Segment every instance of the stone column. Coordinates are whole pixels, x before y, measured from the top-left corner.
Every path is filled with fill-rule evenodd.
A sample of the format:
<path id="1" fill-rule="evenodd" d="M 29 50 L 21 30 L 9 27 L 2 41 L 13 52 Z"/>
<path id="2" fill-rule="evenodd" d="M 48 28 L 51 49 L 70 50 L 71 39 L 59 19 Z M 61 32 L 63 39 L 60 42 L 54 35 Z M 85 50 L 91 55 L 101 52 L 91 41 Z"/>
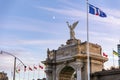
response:
<path id="1" fill-rule="evenodd" d="M 56 66 L 53 66 L 53 71 L 52 76 L 53 74 L 53 80 L 56 80 Z"/>
<path id="2" fill-rule="evenodd" d="M 77 80 L 82 80 L 81 75 L 81 69 L 77 69 Z"/>
<path id="3" fill-rule="evenodd" d="M 46 71 L 46 80 L 52 80 L 52 76 L 51 71 Z"/>
<path id="4" fill-rule="evenodd" d="M 46 79 L 48 80 L 52 80 L 52 70 L 50 66 L 47 66 L 45 71 L 46 73 Z"/>
<path id="5" fill-rule="evenodd" d="M 77 69 L 76 70 L 77 76 L 77 80 L 82 80 L 81 69 L 83 65 L 83 63 L 79 60 L 77 60 L 75 64 L 76 64 Z"/>

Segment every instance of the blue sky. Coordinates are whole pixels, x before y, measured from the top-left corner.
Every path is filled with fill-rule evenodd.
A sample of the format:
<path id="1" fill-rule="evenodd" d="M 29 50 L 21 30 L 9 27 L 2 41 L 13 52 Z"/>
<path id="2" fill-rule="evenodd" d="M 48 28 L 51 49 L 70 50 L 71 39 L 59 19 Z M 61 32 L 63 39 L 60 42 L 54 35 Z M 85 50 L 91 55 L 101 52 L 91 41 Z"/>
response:
<path id="1" fill-rule="evenodd" d="M 70 22 L 70 24 L 78 20 L 80 22 L 79 23 L 75 29 L 76 38 L 81 40 L 82 42 L 86 41 L 86 0 L 0 0 L 0 38 L 0 50 L 3 50 L 11 53 L 20 58 L 26 65 L 30 66 L 39 64 L 44 65 L 40 63 L 40 62 L 46 59 L 46 54 L 47 48 L 50 48 L 50 50 L 55 49 L 57 49 L 61 44 L 65 44 L 68 39 L 70 38 L 69 33 L 69 29 L 67 26 L 66 21 Z M 115 1 L 111 0 L 89 0 L 89 4 L 90 3 L 95 6 L 100 8 L 102 10 L 107 14 L 107 18 L 103 18 L 89 14 L 89 32 L 90 42 L 99 44 L 102 48 L 102 52 L 103 52 L 107 53 L 109 57 L 109 61 L 105 63 L 105 67 L 108 68 L 114 64 L 111 64 L 113 60 L 112 55 L 112 49 L 117 50 L 117 44 L 119 43 L 120 37 L 119 38 L 120 30 L 120 1 L 118 0 Z M 11 73 L 13 65 L 13 57 L 3 54 L 4 55 L 0 55 L 0 59 L 2 59 L 0 62 L 0 71 L 4 71 L 8 73 L 9 78 L 11 79 Z M 115 57 L 115 65 L 117 66 L 118 64 L 117 59 L 119 58 Z M 41 78 L 44 77 L 44 71 L 41 71 Z"/>

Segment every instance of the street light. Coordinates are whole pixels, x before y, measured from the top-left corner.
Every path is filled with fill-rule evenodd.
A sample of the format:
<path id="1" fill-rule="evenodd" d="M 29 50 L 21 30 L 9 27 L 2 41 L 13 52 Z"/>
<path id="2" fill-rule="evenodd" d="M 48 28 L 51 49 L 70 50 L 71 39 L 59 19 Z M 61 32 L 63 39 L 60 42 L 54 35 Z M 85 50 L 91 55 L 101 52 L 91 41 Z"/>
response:
<path id="1" fill-rule="evenodd" d="M 13 80 L 15 80 L 15 76 L 16 64 L 16 58 L 18 60 L 23 64 L 24 68 L 26 68 L 25 64 L 17 57 L 10 53 L 3 51 L 1 51 L 0 54 L 4 53 L 14 57 L 14 71 L 13 76 Z"/>

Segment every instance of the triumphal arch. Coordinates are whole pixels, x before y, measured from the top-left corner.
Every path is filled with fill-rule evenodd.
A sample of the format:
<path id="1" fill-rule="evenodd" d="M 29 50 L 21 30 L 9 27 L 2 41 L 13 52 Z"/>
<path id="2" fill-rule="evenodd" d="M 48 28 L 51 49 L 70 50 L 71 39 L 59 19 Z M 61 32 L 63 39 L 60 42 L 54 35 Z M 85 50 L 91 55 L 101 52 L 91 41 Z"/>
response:
<path id="1" fill-rule="evenodd" d="M 87 68 L 87 42 L 85 41 L 86 42 L 81 42 L 81 40 L 75 38 L 75 34 L 74 30 L 76 26 L 78 23 L 78 21 L 74 22 L 71 26 L 67 21 L 67 24 L 70 30 L 70 39 L 67 40 L 65 45 L 60 45 L 57 50 L 49 50 L 48 48 L 47 53 L 47 57 L 45 61 L 42 61 L 42 63 L 44 63 L 46 67 L 45 69 L 47 80 L 87 80 L 87 74 L 88 76 L 87 71 L 88 71 Z M 108 58 L 103 57 L 101 53 L 102 49 L 100 45 L 92 43 L 89 42 L 89 46 L 90 62 L 90 73 L 95 73 L 93 72 L 101 71 L 103 68 L 103 63 L 108 60 L 106 59 Z"/>

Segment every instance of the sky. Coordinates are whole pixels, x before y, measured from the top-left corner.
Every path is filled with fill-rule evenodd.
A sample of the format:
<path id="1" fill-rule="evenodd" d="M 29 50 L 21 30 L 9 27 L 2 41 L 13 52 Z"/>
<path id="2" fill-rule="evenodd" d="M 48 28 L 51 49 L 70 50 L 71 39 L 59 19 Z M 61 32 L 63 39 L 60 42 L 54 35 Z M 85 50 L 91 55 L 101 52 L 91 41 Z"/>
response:
<path id="1" fill-rule="evenodd" d="M 86 5 L 86 0 L 0 0 L 0 50 L 8 52 L 14 55 L 24 62 L 24 64 L 31 67 L 34 65 L 38 66 L 39 64 L 43 66 L 45 66 L 40 62 L 45 60 L 47 56 L 47 47 L 51 50 L 55 49 L 56 51 L 61 44 L 66 44 L 66 40 L 70 39 L 69 29 L 66 23 L 67 20 L 70 24 L 71 24 L 75 22 L 76 21 L 80 21 L 75 29 L 75 37 L 83 42 L 87 40 L 86 37 L 86 12 L 87 14 Z M 108 61 L 104 63 L 105 68 L 109 68 L 114 65 L 113 64 L 113 60 L 116 67 L 117 65 L 118 67 L 118 60 L 117 56 L 113 56 L 112 51 L 115 50 L 117 51 L 117 44 L 119 44 L 120 36 L 119 37 L 120 31 L 120 0 L 89 0 L 89 3 L 99 8 L 107 14 L 107 18 L 101 18 L 101 17 L 90 14 L 89 15 L 89 42 L 101 45 L 102 49 L 102 52 L 105 52 L 108 56 Z M 13 68 L 14 57 L 11 56 L 7 54 L 0 54 L 0 72 L 3 71 L 8 74 L 9 80 L 12 80 L 12 76 Z M 33 73 L 35 74 L 34 78 L 37 78 L 38 73 L 40 74 L 39 78 L 41 78 L 45 77 L 44 69 L 39 71 L 36 71 L 29 73 L 31 80 L 33 77 Z M 21 70 L 21 76 L 20 74 L 16 74 L 16 80 L 20 80 L 20 75 L 22 78 L 28 79 L 28 77 L 27 77 L 23 77 L 23 73 Z M 21 65 L 19 61 L 17 59 L 17 65 Z M 24 74 L 27 76 L 28 72 Z"/>

